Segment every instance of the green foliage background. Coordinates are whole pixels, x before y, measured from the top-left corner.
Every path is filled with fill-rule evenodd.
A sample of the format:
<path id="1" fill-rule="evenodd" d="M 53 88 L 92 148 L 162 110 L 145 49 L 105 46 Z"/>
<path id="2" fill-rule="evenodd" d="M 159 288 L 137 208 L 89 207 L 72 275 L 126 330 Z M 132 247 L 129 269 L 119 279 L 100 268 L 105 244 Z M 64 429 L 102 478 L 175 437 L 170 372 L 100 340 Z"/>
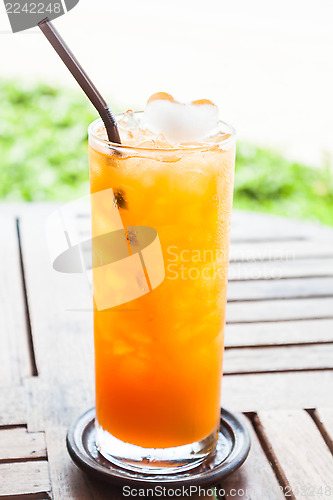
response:
<path id="1" fill-rule="evenodd" d="M 43 201 L 72 199 L 87 191 L 88 171 L 87 146 L 87 124 L 91 122 L 96 115 L 84 96 L 80 93 L 62 89 L 57 89 L 45 84 L 30 84 L 22 82 L 2 81 L 0 85 L 0 199 L 11 201 Z M 234 207 L 243 209 L 268 212 L 293 217 L 314 220 L 333 225 L 333 175 L 331 167 L 314 168 L 295 162 L 290 162 L 278 153 L 249 144 L 238 143 L 236 165 Z"/>

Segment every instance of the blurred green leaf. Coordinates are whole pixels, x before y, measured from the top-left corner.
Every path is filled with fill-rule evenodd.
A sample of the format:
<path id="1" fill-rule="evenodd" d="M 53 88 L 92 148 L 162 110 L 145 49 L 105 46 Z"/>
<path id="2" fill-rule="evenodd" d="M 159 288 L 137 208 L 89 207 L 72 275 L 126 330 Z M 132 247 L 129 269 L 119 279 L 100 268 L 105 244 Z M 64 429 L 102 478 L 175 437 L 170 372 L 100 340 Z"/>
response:
<path id="1" fill-rule="evenodd" d="M 46 84 L 30 84 L 23 81 L 0 81 L 0 199 L 11 201 L 41 201 L 56 200 L 63 201 L 75 198 L 88 191 L 87 125 L 98 115 L 82 93 L 56 88 Z M 243 209 L 267 212 L 293 217 L 320 221 L 333 226 L 333 176 L 331 167 L 314 168 L 295 162 L 290 162 L 277 152 L 240 142 L 237 148 L 234 207 Z"/>
<path id="2" fill-rule="evenodd" d="M 295 218 L 302 218 L 322 222 L 333 226 L 333 173 L 331 167 L 314 168 L 295 162 L 289 161 L 279 154 L 273 151 L 240 143 L 237 148 L 235 184 L 235 208 L 268 212 Z"/>
<path id="3" fill-rule="evenodd" d="M 79 195 L 87 190 L 88 174 L 87 139 L 87 125 L 97 116 L 83 95 L 43 84 L 29 84 L 22 82 L 2 81 L 0 85 L 0 197 L 6 200 L 44 201 L 49 200 L 65 200 Z"/>

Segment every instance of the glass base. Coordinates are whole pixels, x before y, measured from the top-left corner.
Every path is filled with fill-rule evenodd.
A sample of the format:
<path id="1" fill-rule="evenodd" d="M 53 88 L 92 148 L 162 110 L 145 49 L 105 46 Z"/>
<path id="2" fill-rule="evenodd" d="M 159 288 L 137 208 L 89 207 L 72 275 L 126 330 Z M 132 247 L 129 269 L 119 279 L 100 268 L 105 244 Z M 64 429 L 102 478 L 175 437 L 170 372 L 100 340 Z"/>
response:
<path id="1" fill-rule="evenodd" d="M 153 474 L 167 474 L 189 470 L 196 467 L 201 464 L 216 447 L 218 436 L 217 430 L 202 440 L 185 445 L 176 447 L 156 449 L 154 448 L 145 448 L 121 441 L 106 431 L 95 421 L 97 449 L 107 460 L 122 468 L 137 472 Z"/>

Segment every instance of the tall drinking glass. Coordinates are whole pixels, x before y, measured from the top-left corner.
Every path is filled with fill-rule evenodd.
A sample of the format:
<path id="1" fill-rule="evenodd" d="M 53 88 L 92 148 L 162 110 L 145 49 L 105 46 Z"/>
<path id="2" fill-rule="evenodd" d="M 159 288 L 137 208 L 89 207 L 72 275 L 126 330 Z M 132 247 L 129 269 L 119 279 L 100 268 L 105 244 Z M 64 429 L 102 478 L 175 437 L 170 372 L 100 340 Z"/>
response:
<path id="1" fill-rule="evenodd" d="M 106 246 L 117 248 L 117 239 L 111 237 L 108 244 L 100 245 L 97 238 L 93 238 L 94 335 L 95 341 L 96 408 L 96 430 L 98 450 L 109 460 L 127 469 L 161 473 L 189 469 L 203 461 L 216 445 L 219 422 L 230 224 L 235 156 L 235 131 L 230 125 L 220 122 L 220 132 L 209 141 L 170 149 L 152 146 L 144 147 L 111 144 L 103 137 L 103 123 L 98 119 L 89 126 L 91 196 L 109 189 L 119 216 L 113 229 L 119 232 L 119 221 L 123 227 L 127 245 L 109 265 L 98 267 L 98 259 L 105 263 Z M 159 285 L 154 286 L 148 263 L 149 255 L 140 260 L 138 275 L 132 270 L 128 275 L 139 290 L 122 301 L 116 293 L 123 286 L 120 269 L 128 269 L 124 255 L 131 256 L 137 253 L 136 228 L 153 228 L 157 233 L 155 244 L 160 244 L 163 268 L 156 271 L 157 261 L 152 266 L 159 276 L 164 273 Z M 112 228 L 107 220 L 114 212 L 105 205 L 92 202 L 92 231 L 96 236 L 101 227 Z M 98 307 L 96 295 L 103 304 L 103 294 L 109 296 L 110 302 Z M 120 266 L 116 275 L 111 268 L 116 264 Z"/>

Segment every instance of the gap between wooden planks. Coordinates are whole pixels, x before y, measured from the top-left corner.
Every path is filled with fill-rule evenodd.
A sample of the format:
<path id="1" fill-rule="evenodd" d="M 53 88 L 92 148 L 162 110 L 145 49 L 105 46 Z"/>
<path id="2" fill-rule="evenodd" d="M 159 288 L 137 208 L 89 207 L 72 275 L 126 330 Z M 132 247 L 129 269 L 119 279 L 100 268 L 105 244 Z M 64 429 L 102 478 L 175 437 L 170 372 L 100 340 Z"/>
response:
<path id="1" fill-rule="evenodd" d="M 5 244 L 0 243 L 1 283 L 2 292 L 0 303 L 0 386 L 4 387 L 12 385 L 18 385 L 26 377 L 32 375 L 32 367 L 31 363 L 27 321 L 25 308 L 23 284 L 21 270 L 19 245 L 16 222 L 16 218 L 7 216 L 3 217 L 0 213 L 0 226 L 1 236 Z"/>

